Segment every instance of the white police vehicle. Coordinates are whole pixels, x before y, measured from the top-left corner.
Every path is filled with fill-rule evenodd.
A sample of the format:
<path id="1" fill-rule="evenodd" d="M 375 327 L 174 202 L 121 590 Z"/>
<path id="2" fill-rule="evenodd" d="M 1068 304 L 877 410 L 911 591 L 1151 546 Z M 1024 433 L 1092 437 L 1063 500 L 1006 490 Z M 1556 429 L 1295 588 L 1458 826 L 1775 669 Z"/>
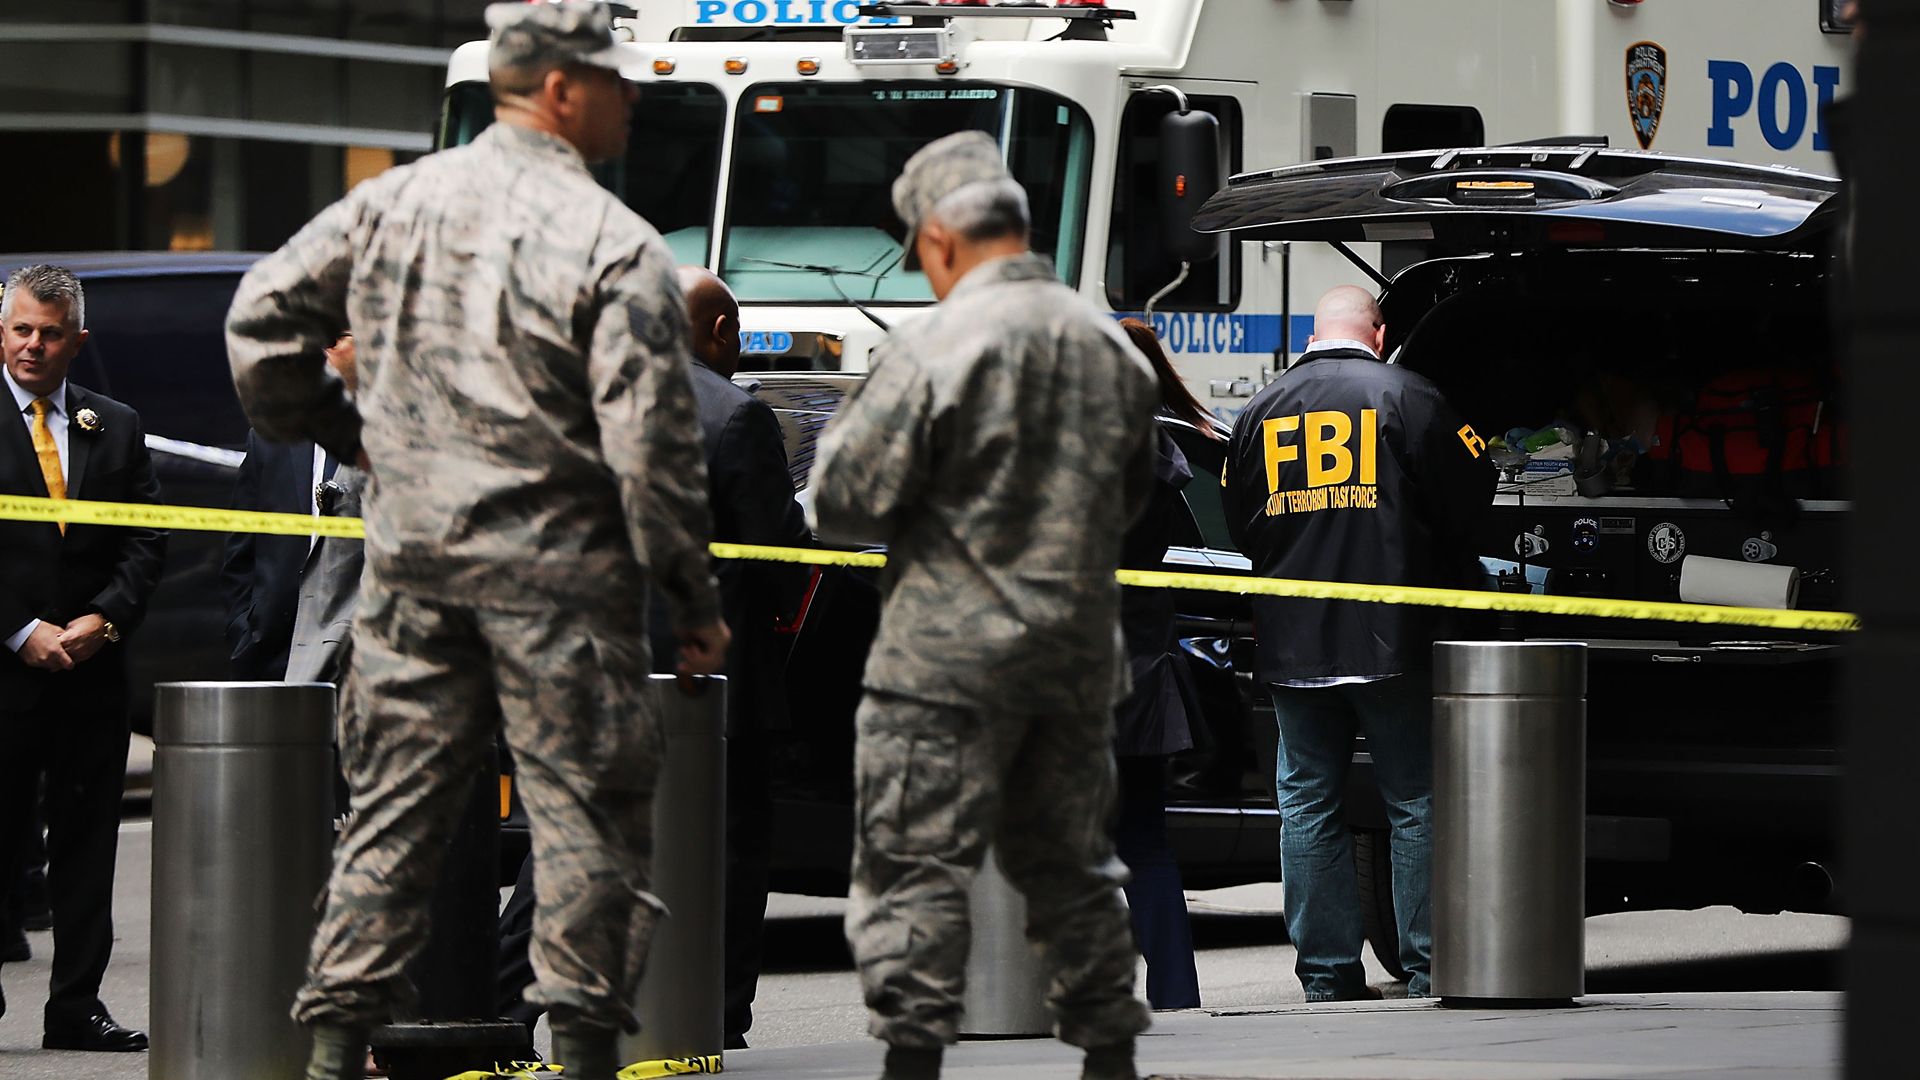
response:
<path id="1" fill-rule="evenodd" d="M 1082 2 L 863 6 L 858 0 L 646 0 L 623 25 L 635 41 L 628 76 L 643 85 L 629 157 L 606 170 L 606 181 L 666 234 L 680 260 L 715 268 L 745 301 L 751 363 L 764 368 L 861 370 L 885 323 L 909 317 L 932 299 L 925 278 L 900 268 L 902 232 L 887 193 L 905 158 L 933 138 L 967 127 L 995 133 L 1033 202 L 1035 247 L 1053 259 L 1062 279 L 1114 313 L 1139 313 L 1157 293 L 1152 320 L 1197 395 L 1229 419 L 1283 358 L 1303 348 L 1313 301 L 1327 286 L 1369 279 L 1330 249 L 1193 238 L 1185 222 L 1221 176 L 1322 158 L 1513 142 L 1560 133 L 1607 136 L 1611 145 L 1832 172 L 1825 105 L 1849 88 L 1849 43 L 1832 0 L 1142 0 L 1129 12 Z M 461 46 L 449 65 L 442 145 L 466 142 L 491 120 L 484 41 Z M 1353 245 L 1369 265 L 1381 265 L 1376 239 Z"/>

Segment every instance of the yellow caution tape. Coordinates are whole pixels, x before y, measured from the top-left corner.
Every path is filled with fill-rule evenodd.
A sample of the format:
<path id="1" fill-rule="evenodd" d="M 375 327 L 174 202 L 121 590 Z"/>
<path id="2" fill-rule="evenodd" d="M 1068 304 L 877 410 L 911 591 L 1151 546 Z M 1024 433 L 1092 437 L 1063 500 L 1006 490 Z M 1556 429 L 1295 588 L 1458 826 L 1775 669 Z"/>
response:
<path id="1" fill-rule="evenodd" d="M 770 561 L 822 565 L 878 568 L 886 566 L 886 555 L 875 552 L 852 552 L 827 549 L 810 549 L 737 544 L 716 542 L 710 545 L 712 555 L 719 559 Z"/>
<path id="2" fill-rule="evenodd" d="M 23 496 L 0 495 L 0 520 L 11 520 L 136 527 L 160 529 L 357 538 L 365 536 L 361 518 L 322 517 L 306 514 L 256 512 L 153 504 L 111 503 Z"/>
<path id="3" fill-rule="evenodd" d="M 644 1061 L 628 1065 L 617 1072 L 617 1080 L 654 1080 L 661 1077 L 695 1074 L 717 1074 L 723 1072 L 722 1055 L 708 1055 L 678 1059 Z"/>
<path id="4" fill-rule="evenodd" d="M 616 1074 L 618 1080 L 651 1080 L 678 1075 L 717 1074 L 723 1072 L 722 1055 L 708 1055 L 676 1059 L 638 1061 L 621 1069 Z M 494 1071 L 472 1070 L 450 1076 L 445 1080 L 544 1080 L 565 1075 L 564 1065 L 515 1062 L 497 1066 Z"/>
<path id="5" fill-rule="evenodd" d="M 1120 570 L 1115 574 L 1120 584 L 1238 594 L 1347 600 L 1471 610 L 1528 612 L 1544 614 L 1826 631 L 1859 630 L 1858 616 L 1842 612 L 1804 611 L 1510 593 L 1154 571 Z M 879 554 L 713 543 L 714 557 L 828 565 L 883 566 L 886 558 Z"/>
<path id="6" fill-rule="evenodd" d="M 1121 584 L 1238 594 L 1346 600 L 1462 609 L 1819 631 L 1852 631 L 1860 628 L 1858 616 L 1846 612 L 1805 611 L 1579 597 L 1219 575 L 1122 570 L 1116 575 Z M 111 503 L 0 495 L 0 519 L 187 530 L 362 538 L 362 519 L 149 504 Z M 828 566 L 882 567 L 887 559 L 880 553 L 716 543 L 709 545 L 714 558 L 769 561 Z"/>

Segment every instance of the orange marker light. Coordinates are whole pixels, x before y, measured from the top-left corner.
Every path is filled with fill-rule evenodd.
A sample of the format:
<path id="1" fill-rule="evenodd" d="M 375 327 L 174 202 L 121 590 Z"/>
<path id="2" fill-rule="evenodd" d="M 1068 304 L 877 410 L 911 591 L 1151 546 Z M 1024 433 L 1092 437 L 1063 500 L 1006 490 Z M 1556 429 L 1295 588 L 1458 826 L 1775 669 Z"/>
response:
<path id="1" fill-rule="evenodd" d="M 1184 174 L 1176 175 L 1174 187 L 1174 193 L 1176 197 L 1184 197 L 1187 186 L 1187 179 Z"/>
<path id="2" fill-rule="evenodd" d="M 821 68 L 821 64 L 819 58 L 806 57 L 798 60 L 796 64 L 796 71 L 803 76 L 812 76 L 818 74 Z"/>
<path id="3" fill-rule="evenodd" d="M 727 74 L 734 75 L 744 74 L 747 70 L 748 65 L 746 59 L 742 57 L 735 57 L 724 60 L 724 69 Z"/>
<path id="4" fill-rule="evenodd" d="M 659 58 L 652 62 L 653 74 L 661 76 L 670 75 L 675 71 L 676 61 L 671 58 Z"/>
<path id="5" fill-rule="evenodd" d="M 959 66 L 957 62 L 953 60 L 945 60 L 935 64 L 935 72 L 941 75 L 955 75 L 959 70 Z"/>

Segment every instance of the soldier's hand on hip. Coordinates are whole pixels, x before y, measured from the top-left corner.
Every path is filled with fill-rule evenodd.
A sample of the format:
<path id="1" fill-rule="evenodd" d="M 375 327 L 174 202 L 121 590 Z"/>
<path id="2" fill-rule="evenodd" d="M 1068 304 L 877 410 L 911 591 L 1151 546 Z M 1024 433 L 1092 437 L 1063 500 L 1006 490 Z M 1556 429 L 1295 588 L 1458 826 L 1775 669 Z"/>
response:
<path id="1" fill-rule="evenodd" d="M 681 675 L 710 675 L 719 670 L 724 664 L 728 647 L 732 636 L 724 621 L 718 621 L 706 627 L 690 630 L 678 630 L 677 635 L 680 648 L 680 660 L 677 670 Z"/>
<path id="2" fill-rule="evenodd" d="M 18 652 L 19 657 L 30 666 L 47 670 L 60 671 L 73 669 L 74 662 L 61 643 L 63 628 L 43 620 L 22 644 Z"/>

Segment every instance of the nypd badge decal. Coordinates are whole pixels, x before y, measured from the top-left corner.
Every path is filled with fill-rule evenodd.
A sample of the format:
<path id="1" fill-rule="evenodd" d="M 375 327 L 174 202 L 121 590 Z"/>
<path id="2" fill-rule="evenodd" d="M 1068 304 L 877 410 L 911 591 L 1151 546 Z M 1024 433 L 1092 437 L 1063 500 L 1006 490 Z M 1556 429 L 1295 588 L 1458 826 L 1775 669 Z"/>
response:
<path id="1" fill-rule="evenodd" d="M 1650 148 L 1659 129 L 1667 83 L 1667 54 L 1663 47 L 1651 42 L 1640 42 L 1627 47 L 1625 63 L 1626 99 L 1630 118 L 1636 139 L 1643 150 Z"/>

